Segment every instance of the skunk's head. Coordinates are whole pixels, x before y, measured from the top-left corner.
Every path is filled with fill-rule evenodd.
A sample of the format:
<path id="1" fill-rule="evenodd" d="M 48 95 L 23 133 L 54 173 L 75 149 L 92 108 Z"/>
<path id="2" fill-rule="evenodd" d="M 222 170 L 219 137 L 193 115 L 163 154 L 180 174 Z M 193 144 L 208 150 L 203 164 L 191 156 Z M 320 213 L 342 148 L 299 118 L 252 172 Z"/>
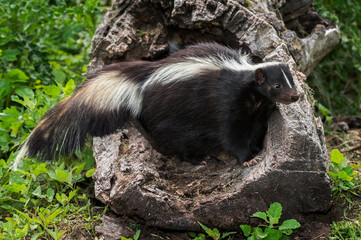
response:
<path id="1" fill-rule="evenodd" d="M 278 102 L 288 104 L 295 102 L 299 99 L 299 95 L 294 84 L 293 78 L 288 65 L 280 63 L 272 63 L 268 64 L 260 64 L 260 67 L 255 70 L 255 80 L 258 91 L 265 97 L 269 99 L 274 102 Z"/>

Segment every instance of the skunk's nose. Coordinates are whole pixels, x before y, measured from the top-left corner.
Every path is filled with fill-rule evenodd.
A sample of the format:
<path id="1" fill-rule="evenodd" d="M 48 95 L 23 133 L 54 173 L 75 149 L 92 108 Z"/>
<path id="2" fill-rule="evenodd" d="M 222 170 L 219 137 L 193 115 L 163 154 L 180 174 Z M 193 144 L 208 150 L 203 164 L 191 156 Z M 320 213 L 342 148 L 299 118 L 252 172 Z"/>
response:
<path id="1" fill-rule="evenodd" d="M 295 102 L 301 97 L 298 95 L 294 95 L 290 97 L 292 98 L 291 99 Z"/>

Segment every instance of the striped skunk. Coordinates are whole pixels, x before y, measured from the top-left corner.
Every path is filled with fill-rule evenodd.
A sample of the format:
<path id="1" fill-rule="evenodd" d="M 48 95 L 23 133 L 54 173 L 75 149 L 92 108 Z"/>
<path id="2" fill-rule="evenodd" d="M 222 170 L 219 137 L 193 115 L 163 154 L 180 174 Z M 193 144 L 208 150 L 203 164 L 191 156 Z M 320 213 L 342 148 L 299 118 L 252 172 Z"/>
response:
<path id="1" fill-rule="evenodd" d="M 53 159 L 63 155 L 68 155 L 84 146 L 86 135 L 103 136 L 114 132 L 121 127 L 131 118 L 136 118 L 155 144 L 156 149 L 166 155 L 176 155 L 182 160 L 195 163 L 207 155 L 223 151 L 230 153 L 235 156 L 240 164 L 250 159 L 261 149 L 267 126 L 268 119 L 277 102 L 289 104 L 299 99 L 289 67 L 285 63 L 271 62 L 252 65 L 248 58 L 237 51 L 215 43 L 204 43 L 191 46 L 178 51 L 166 58 L 155 62 L 139 61 L 118 63 L 106 66 L 88 78 L 73 94 L 59 103 L 46 114 L 24 143 L 15 161 L 15 167 L 21 158 L 26 156 L 33 157 L 37 156 L 42 159 Z"/>

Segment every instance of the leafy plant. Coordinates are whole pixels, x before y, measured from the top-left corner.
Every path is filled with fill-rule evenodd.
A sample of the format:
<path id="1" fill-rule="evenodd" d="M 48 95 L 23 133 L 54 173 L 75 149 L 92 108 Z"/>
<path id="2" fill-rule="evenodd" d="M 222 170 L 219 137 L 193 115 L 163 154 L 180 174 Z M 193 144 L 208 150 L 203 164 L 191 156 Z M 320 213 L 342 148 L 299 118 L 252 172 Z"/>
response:
<path id="1" fill-rule="evenodd" d="M 263 239 L 268 240 L 289 239 L 289 237 L 293 232 L 295 230 L 299 228 L 301 224 L 297 220 L 293 219 L 286 220 L 282 224 L 278 226 L 282 213 L 282 207 L 280 203 L 276 202 L 271 204 L 269 209 L 265 212 L 257 212 L 251 216 L 256 217 L 261 219 L 265 221 L 268 225 L 261 225 L 257 227 L 252 229 L 251 225 L 240 225 L 244 235 L 249 240 Z"/>
<path id="2" fill-rule="evenodd" d="M 217 240 L 224 239 L 228 237 L 233 234 L 236 234 L 236 232 L 229 232 L 221 234 L 218 229 L 214 228 L 215 229 L 211 229 L 199 222 L 197 223 L 203 228 L 207 235 L 213 239 L 213 240 Z M 205 235 L 200 233 L 201 234 L 196 235 L 195 233 L 191 232 L 190 231 L 189 236 L 193 238 L 193 240 L 205 240 L 206 238 L 206 236 Z M 228 239 L 230 239 L 229 237 Z"/>
<path id="3" fill-rule="evenodd" d="M 121 240 L 138 240 L 141 232 L 140 230 L 137 230 L 136 234 L 132 237 L 134 238 L 129 238 L 121 237 Z"/>
<path id="4" fill-rule="evenodd" d="M 10 166 L 15 152 L 19 145 L 29 134 L 45 113 L 60 100 L 70 95 L 74 90 L 76 85 L 85 79 L 86 66 L 89 61 L 87 56 L 90 46 L 91 37 L 101 16 L 101 8 L 97 0 L 85 0 L 81 1 L 69 0 L 18 0 L 12 1 L 0 0 L 0 154 L 0 239 L 57 239 L 73 235 L 73 228 L 84 229 L 86 235 L 94 238 L 95 232 L 92 226 L 94 222 L 98 220 L 107 208 L 91 206 L 91 201 L 79 186 L 88 186 L 94 170 L 94 161 L 91 150 L 87 148 L 83 153 L 77 153 L 70 158 L 63 159 L 50 163 L 40 162 L 36 159 L 24 159 L 20 165 L 18 171 L 13 171 Z"/>
<path id="5" fill-rule="evenodd" d="M 41 236 L 49 236 L 53 239 L 58 239 L 69 230 L 60 229 L 61 224 L 67 223 L 80 214 L 86 217 L 91 212 L 90 207 L 90 202 L 86 197 L 77 195 L 81 188 L 75 187 L 76 184 L 85 180 L 79 169 L 84 168 L 85 164 L 73 162 L 74 167 L 67 171 L 64 170 L 64 163 L 59 165 L 55 164 L 48 165 L 45 163 L 39 163 L 35 160 L 27 159 L 19 171 L 15 172 L 10 170 L 10 160 L 6 161 L 0 159 L 0 199 L 1 203 L 0 210 L 0 239 L 19 239 L 28 236 L 36 239 Z"/>
<path id="6" fill-rule="evenodd" d="M 239 225 L 242 231 L 244 236 L 249 240 L 256 240 L 260 239 L 269 240 L 288 239 L 291 234 L 300 227 L 300 223 L 297 220 L 293 219 L 286 220 L 280 224 L 280 220 L 282 213 L 282 207 L 280 203 L 276 202 L 271 204 L 269 209 L 265 212 L 257 212 L 252 215 L 252 217 L 256 217 L 261 219 L 265 221 L 268 225 L 260 225 L 257 227 L 253 228 L 249 225 Z M 224 239 L 231 239 L 231 235 L 238 233 L 236 232 L 228 232 L 221 234 L 217 228 L 211 229 L 202 224 L 199 221 L 198 223 L 204 230 L 207 235 L 201 233 L 197 234 L 192 232 L 188 233 L 190 237 L 194 240 L 204 240 L 209 237 L 215 240 Z"/>
<path id="7" fill-rule="evenodd" d="M 348 161 L 340 151 L 334 148 L 331 153 L 331 171 L 327 172 L 331 178 L 332 182 L 332 189 L 337 200 L 340 196 L 345 197 L 347 201 L 351 202 L 351 199 L 347 196 L 347 192 L 358 196 L 357 192 L 354 190 L 358 189 L 358 185 L 360 184 L 360 180 L 356 177 L 357 173 L 353 171 L 357 168 L 361 167 L 361 165 L 355 165 L 349 166 Z"/>
<path id="8" fill-rule="evenodd" d="M 11 96 L 18 89 L 25 87 L 23 86 L 33 87 L 39 79 L 44 84 L 50 84 L 55 83 L 54 76 L 58 76 L 58 80 L 66 78 L 64 73 L 69 74 L 71 78 L 79 78 L 79 71 L 85 66 L 83 59 L 86 58 L 86 53 L 89 49 L 91 37 L 95 29 L 99 16 L 100 11 L 96 0 L 86 0 L 82 5 L 73 0 L 68 1 L 32 0 L 18 0 L 14 1 L 0 0 L 0 28 L 1 32 L 0 39 L 0 108 L 11 106 Z M 19 70 L 25 74 L 24 76 L 18 75 L 16 70 Z"/>
<path id="9" fill-rule="evenodd" d="M 70 94 L 74 89 L 75 85 L 83 81 L 87 65 L 89 61 L 87 54 L 90 48 L 91 37 L 101 16 L 99 4 L 97 0 L 85 0 L 80 3 L 74 0 L 65 1 L 61 0 L 54 1 L 50 0 L 18 0 L 14 1 L 0 0 L 0 55 L 0 158 L 8 158 L 10 154 L 27 135 L 44 114 L 59 101 Z"/>
<path id="10" fill-rule="evenodd" d="M 18 103 L 22 108 L 12 106 L 3 110 L 0 114 L 0 132 L 2 133 L 0 139 L 0 150 L 4 153 L 19 145 L 21 141 L 25 139 L 36 123 L 40 121 L 42 115 L 47 111 L 61 99 L 71 94 L 75 88 L 74 80 L 69 80 L 64 86 L 60 85 L 45 86 L 40 84 L 35 86 L 35 91 L 30 88 L 25 88 L 17 89 L 14 95 L 10 96 L 12 101 Z M 18 73 L 26 76 L 24 73 L 17 69 Z M 6 157 L 6 155 L 0 155 L 0 157 Z"/>
<path id="11" fill-rule="evenodd" d="M 361 97 L 361 64 L 360 60 L 361 52 L 361 2 L 357 0 L 315 0 L 315 8 L 319 11 L 321 16 L 334 22 L 337 24 L 341 34 L 341 41 L 339 45 L 318 64 L 310 76 L 310 83 L 315 92 L 315 99 L 336 115 L 360 115 Z"/>

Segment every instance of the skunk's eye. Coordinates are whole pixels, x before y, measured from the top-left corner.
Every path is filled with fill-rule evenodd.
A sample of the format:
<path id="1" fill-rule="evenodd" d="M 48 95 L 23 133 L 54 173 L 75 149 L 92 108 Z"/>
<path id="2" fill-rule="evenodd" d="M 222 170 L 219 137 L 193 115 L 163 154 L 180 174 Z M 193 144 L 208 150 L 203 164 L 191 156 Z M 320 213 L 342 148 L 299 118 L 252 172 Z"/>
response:
<path id="1" fill-rule="evenodd" d="M 275 85 L 274 83 L 274 88 L 281 88 L 281 85 L 277 83 Z"/>

